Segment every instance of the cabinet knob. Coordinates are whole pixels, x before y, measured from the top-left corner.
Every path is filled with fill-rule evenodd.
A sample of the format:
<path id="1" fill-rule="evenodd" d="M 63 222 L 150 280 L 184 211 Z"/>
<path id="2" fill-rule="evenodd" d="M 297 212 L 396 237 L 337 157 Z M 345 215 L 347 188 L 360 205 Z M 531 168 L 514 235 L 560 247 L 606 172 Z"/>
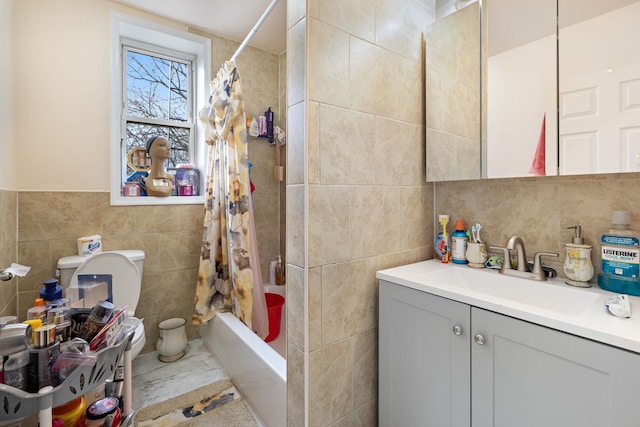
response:
<path id="1" fill-rule="evenodd" d="M 462 327 L 458 325 L 454 325 L 452 330 L 455 335 L 460 336 L 462 333 Z"/>
<path id="2" fill-rule="evenodd" d="M 478 345 L 482 345 L 485 343 L 485 339 L 483 335 L 479 334 L 476 334 L 474 338 L 474 340 Z"/>

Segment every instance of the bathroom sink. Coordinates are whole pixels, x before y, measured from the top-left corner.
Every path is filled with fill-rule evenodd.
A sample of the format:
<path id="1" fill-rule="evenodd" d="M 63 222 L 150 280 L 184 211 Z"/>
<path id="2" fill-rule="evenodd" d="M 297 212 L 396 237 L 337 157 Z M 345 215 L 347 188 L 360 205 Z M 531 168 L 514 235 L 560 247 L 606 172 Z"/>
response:
<path id="1" fill-rule="evenodd" d="M 426 273 L 420 279 L 422 283 L 466 290 L 466 294 L 476 294 L 476 296 L 491 296 L 495 302 L 513 302 L 533 307 L 540 310 L 550 310 L 566 314 L 579 314 L 589 307 L 601 297 L 600 293 L 592 292 L 586 289 L 570 287 L 557 280 L 553 281 L 537 281 L 499 274 L 498 270 L 477 269 L 461 266 L 451 266 Z"/>

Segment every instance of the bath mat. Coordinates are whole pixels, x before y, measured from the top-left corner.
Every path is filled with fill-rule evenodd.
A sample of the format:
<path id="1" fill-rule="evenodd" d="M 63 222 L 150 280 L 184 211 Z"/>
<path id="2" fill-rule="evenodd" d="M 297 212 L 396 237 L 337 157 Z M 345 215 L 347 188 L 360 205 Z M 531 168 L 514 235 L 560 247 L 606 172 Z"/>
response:
<path id="1" fill-rule="evenodd" d="M 135 416 L 137 427 L 170 427 L 174 426 L 191 427 L 246 427 L 259 426 L 241 396 L 230 381 L 224 380 L 200 388 L 160 403 L 141 409 Z"/>

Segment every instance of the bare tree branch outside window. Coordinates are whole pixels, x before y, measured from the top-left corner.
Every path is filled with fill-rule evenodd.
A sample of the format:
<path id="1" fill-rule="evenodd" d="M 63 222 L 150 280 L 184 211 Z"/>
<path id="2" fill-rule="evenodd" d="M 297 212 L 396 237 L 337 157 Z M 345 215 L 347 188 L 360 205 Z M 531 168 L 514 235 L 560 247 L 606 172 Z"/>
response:
<path id="1" fill-rule="evenodd" d="M 175 167 L 179 164 L 190 163 L 189 150 L 190 146 L 191 118 L 189 80 L 191 73 L 191 63 L 146 52 L 129 49 L 126 53 L 126 78 L 127 82 L 125 111 L 127 116 L 126 125 L 126 153 L 136 147 L 144 147 L 147 139 L 151 136 L 163 135 L 169 140 L 171 148 L 171 157 L 168 161 L 167 167 Z M 127 166 L 127 175 L 134 172 Z"/>

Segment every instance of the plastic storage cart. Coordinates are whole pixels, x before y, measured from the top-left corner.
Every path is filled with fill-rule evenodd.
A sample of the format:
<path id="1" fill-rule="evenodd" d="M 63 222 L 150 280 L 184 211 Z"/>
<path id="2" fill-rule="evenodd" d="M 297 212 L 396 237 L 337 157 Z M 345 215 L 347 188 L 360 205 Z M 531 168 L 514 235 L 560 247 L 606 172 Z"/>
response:
<path id="1" fill-rule="evenodd" d="M 123 414 L 123 421 L 131 412 L 131 341 L 133 337 L 133 330 L 118 344 L 102 350 L 96 353 L 96 361 L 95 365 L 78 366 L 62 383 L 55 387 L 48 386 L 43 388 L 37 393 L 30 393 L 0 383 L 0 422 L 5 421 L 15 420 L 38 413 L 40 426 L 52 426 L 52 408 L 63 404 L 82 395 L 98 386 L 112 376 L 119 365 L 124 365 Z"/>

